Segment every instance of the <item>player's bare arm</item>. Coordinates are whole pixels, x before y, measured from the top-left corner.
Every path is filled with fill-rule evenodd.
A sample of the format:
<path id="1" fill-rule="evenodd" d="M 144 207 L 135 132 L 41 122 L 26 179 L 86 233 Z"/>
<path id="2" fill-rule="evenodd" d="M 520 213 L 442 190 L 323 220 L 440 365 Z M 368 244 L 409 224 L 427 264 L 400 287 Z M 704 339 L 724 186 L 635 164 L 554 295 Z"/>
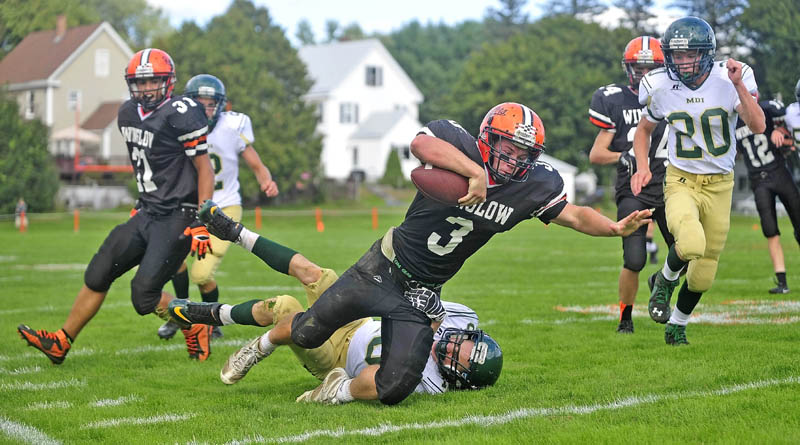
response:
<path id="1" fill-rule="evenodd" d="M 214 187 L 214 173 L 208 155 L 204 153 L 191 158 L 197 172 L 198 190 L 198 205 L 202 205 L 204 201 L 212 198 Z"/>
<path id="2" fill-rule="evenodd" d="M 264 165 L 255 149 L 249 144 L 242 153 L 242 156 L 248 166 L 255 175 L 260 187 L 260 190 L 268 197 L 276 197 L 279 193 L 278 186 L 272 178 L 272 176 L 268 168 Z"/>
<path id="3" fill-rule="evenodd" d="M 459 200 L 459 204 L 466 206 L 477 204 L 485 201 L 487 192 L 487 180 L 484 168 L 473 161 L 451 144 L 441 139 L 423 134 L 419 134 L 412 140 L 410 148 L 412 154 L 424 163 L 429 163 L 435 166 L 456 172 L 469 179 L 468 193 Z"/>
<path id="4" fill-rule="evenodd" d="M 619 221 L 615 222 L 590 207 L 581 206 L 577 206 L 567 203 L 561 213 L 551 221 L 562 226 L 571 228 L 577 231 L 594 236 L 628 236 L 641 226 L 647 224 L 651 221 L 649 218 L 652 214 L 652 210 L 648 210 L 635 211 Z"/>
<path id="5" fill-rule="evenodd" d="M 726 61 L 726 67 L 728 70 L 728 76 L 735 88 L 741 102 L 736 109 L 742 119 L 753 133 L 760 134 L 764 132 L 766 128 L 765 116 L 763 111 L 756 100 L 749 91 L 742 80 L 742 64 L 731 58 Z"/>
<path id="6" fill-rule="evenodd" d="M 657 124 L 644 117 L 643 117 L 637 126 L 634 136 L 633 147 L 637 165 L 636 173 L 631 178 L 631 189 L 634 195 L 638 195 L 644 186 L 648 184 L 652 176 L 649 165 L 648 153 L 651 141 L 651 136 Z"/>
<path id="7" fill-rule="evenodd" d="M 589 161 L 593 164 L 603 165 L 612 164 L 618 162 L 622 153 L 614 152 L 609 149 L 615 134 L 609 131 L 604 130 L 600 130 L 595 139 L 589 155 Z"/>

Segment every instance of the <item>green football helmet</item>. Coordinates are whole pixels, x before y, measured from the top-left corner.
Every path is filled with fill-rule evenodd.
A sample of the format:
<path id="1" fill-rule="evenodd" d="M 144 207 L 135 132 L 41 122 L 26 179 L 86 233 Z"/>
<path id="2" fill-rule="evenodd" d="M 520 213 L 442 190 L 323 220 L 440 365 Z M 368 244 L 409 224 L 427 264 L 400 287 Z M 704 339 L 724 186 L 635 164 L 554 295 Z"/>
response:
<path id="1" fill-rule="evenodd" d="M 199 97 L 210 98 L 215 100 L 216 104 L 212 116 L 208 119 L 209 133 L 216 123 L 220 113 L 224 110 L 227 100 L 225 87 L 221 80 L 214 76 L 209 74 L 200 74 L 191 78 L 187 83 L 183 95 L 195 99 Z"/>
<path id="2" fill-rule="evenodd" d="M 713 66 L 716 47 L 716 41 L 714 32 L 710 25 L 702 19 L 690 16 L 679 19 L 669 25 L 661 40 L 661 44 L 665 59 L 665 64 L 670 79 L 680 81 L 690 88 L 696 88 L 696 81 L 711 70 Z M 688 51 L 697 50 L 698 56 L 695 60 L 685 63 L 675 63 L 673 57 L 674 51 Z"/>
<path id="3" fill-rule="evenodd" d="M 448 328 L 443 333 L 435 348 L 437 359 L 437 364 L 440 372 L 452 389 L 477 389 L 493 385 L 498 379 L 501 372 L 503 361 L 502 351 L 498 343 L 482 330 L 468 330 Z M 468 364 L 460 363 L 458 359 L 461 347 L 465 341 L 471 341 L 474 345 L 469 355 Z M 448 354 L 448 347 L 452 343 L 452 350 Z"/>

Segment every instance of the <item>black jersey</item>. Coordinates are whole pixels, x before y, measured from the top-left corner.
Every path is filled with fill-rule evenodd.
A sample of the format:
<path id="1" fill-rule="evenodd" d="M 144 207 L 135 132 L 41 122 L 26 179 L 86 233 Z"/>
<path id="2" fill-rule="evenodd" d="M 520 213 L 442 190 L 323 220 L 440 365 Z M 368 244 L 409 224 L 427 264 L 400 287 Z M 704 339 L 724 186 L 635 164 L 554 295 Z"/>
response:
<path id="1" fill-rule="evenodd" d="M 480 204 L 471 206 L 447 206 L 425 197 L 419 191 L 410 206 L 403 223 L 394 230 L 393 245 L 396 256 L 401 266 L 407 269 L 416 280 L 429 283 L 444 283 L 454 275 L 468 258 L 487 242 L 495 233 L 507 231 L 523 220 L 537 217 L 546 223 L 557 216 L 567 204 L 563 181 L 559 173 L 548 164 L 537 162 L 525 181 L 489 186 L 486 201 Z M 456 122 L 439 119 L 428 124 L 421 132 L 449 142 L 479 165 L 484 165 L 477 146 L 477 140 Z"/>
<path id="2" fill-rule="evenodd" d="M 599 128 L 615 133 L 608 150 L 615 152 L 628 152 L 633 156 L 633 139 L 636 128 L 641 118 L 644 108 L 640 105 L 637 94 L 632 91 L 627 84 L 612 84 L 600 88 L 593 94 L 589 111 L 589 121 Z M 652 174 L 651 180 L 635 198 L 649 205 L 658 206 L 663 205 L 663 181 L 666 169 L 667 159 L 667 150 L 666 146 L 667 138 L 666 121 L 662 121 L 657 125 L 652 134 L 649 156 L 649 162 Z M 630 185 L 630 179 L 627 168 L 618 163 L 617 168 L 616 191 L 617 200 L 623 196 L 633 196 Z"/>
<path id="3" fill-rule="evenodd" d="M 144 208 L 155 214 L 169 214 L 184 203 L 197 205 L 197 172 L 190 158 L 207 153 L 206 143 L 207 121 L 203 108 L 191 99 L 180 96 L 176 96 L 167 100 L 150 113 L 146 113 L 134 102 L 129 100 L 121 105 L 118 115 L 118 126 L 127 145 L 131 162 L 134 168 L 139 194 L 139 200 Z"/>
<path id="4" fill-rule="evenodd" d="M 771 171 L 777 168 L 785 166 L 785 159 L 781 152 L 780 148 L 775 146 L 771 141 L 770 136 L 776 124 L 782 121 L 785 115 L 785 108 L 780 101 L 760 101 L 759 105 L 765 113 L 766 130 L 761 134 L 755 134 L 749 129 L 741 118 L 738 119 L 735 134 L 737 141 L 737 151 L 742 153 L 749 176 L 757 175 L 762 172 Z"/>

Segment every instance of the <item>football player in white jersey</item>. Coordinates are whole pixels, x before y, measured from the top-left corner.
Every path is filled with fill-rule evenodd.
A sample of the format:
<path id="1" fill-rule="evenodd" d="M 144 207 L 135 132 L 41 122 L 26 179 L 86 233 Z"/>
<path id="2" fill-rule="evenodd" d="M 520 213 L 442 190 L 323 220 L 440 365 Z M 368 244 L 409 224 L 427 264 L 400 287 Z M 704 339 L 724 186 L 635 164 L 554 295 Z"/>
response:
<path id="1" fill-rule="evenodd" d="M 688 345 L 685 331 L 688 318 L 704 292 L 711 288 L 717 269 L 719 256 L 724 246 L 729 228 L 736 140 L 734 134 L 738 116 L 755 134 L 765 131 L 765 115 L 756 100 L 757 88 L 751 67 L 732 59 L 722 62 L 714 62 L 716 43 L 714 32 L 708 23 L 696 17 L 686 17 L 672 22 L 661 39 L 666 67 L 649 72 L 640 83 L 639 102 L 646 107 L 646 119 L 640 119 L 634 138 L 634 150 L 638 169 L 631 180 L 632 191 L 637 196 L 652 177 L 646 161 L 652 132 L 659 121 L 666 120 L 669 126 L 668 153 L 669 165 L 666 173 L 664 191 L 668 227 L 675 239 L 662 270 L 650 277 L 651 296 L 648 307 L 651 318 L 658 323 L 666 323 L 665 340 L 668 345 Z M 670 311 L 670 298 L 679 281 L 680 271 L 688 265 L 688 270 L 674 311 Z"/>
<path id="2" fill-rule="evenodd" d="M 252 145 L 254 138 L 251 121 L 248 115 L 231 111 L 225 111 L 227 99 L 225 86 L 217 77 L 207 74 L 200 74 L 190 79 L 186 84 L 184 95 L 193 99 L 204 106 L 209 125 L 208 149 L 215 176 L 213 200 L 224 209 L 225 213 L 237 221 L 241 220 L 242 212 L 239 179 L 239 156 L 243 158 L 248 167 L 253 171 L 261 190 L 268 197 L 277 196 L 279 192 L 269 170 L 262 162 L 258 154 Z M 231 243 L 211 235 L 212 254 L 206 254 L 203 259 L 194 261 L 188 273 L 185 262 L 173 279 L 176 297 L 184 299 L 188 298 L 189 280 L 198 285 L 203 301 L 212 302 L 219 301 L 219 291 L 214 275 Z M 168 321 L 158 329 L 158 336 L 163 339 L 170 339 L 178 329 L 177 325 Z M 212 332 L 213 339 L 223 336 L 218 326 Z"/>
<path id="3" fill-rule="evenodd" d="M 785 121 L 786 126 L 789 131 L 794 142 L 794 150 L 800 149 L 800 78 L 796 84 L 795 95 L 797 102 L 792 103 L 786 108 Z"/>

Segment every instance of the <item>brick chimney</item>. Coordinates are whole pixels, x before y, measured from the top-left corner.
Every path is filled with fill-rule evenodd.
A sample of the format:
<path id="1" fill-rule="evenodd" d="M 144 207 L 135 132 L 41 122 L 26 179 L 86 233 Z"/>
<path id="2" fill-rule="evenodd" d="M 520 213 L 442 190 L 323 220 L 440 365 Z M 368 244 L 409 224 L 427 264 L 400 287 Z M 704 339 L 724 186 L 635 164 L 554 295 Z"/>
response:
<path id="1" fill-rule="evenodd" d="M 56 30 L 56 34 L 54 40 L 55 42 L 59 42 L 64 36 L 66 32 L 67 28 L 67 16 L 62 14 L 57 16 Z"/>

